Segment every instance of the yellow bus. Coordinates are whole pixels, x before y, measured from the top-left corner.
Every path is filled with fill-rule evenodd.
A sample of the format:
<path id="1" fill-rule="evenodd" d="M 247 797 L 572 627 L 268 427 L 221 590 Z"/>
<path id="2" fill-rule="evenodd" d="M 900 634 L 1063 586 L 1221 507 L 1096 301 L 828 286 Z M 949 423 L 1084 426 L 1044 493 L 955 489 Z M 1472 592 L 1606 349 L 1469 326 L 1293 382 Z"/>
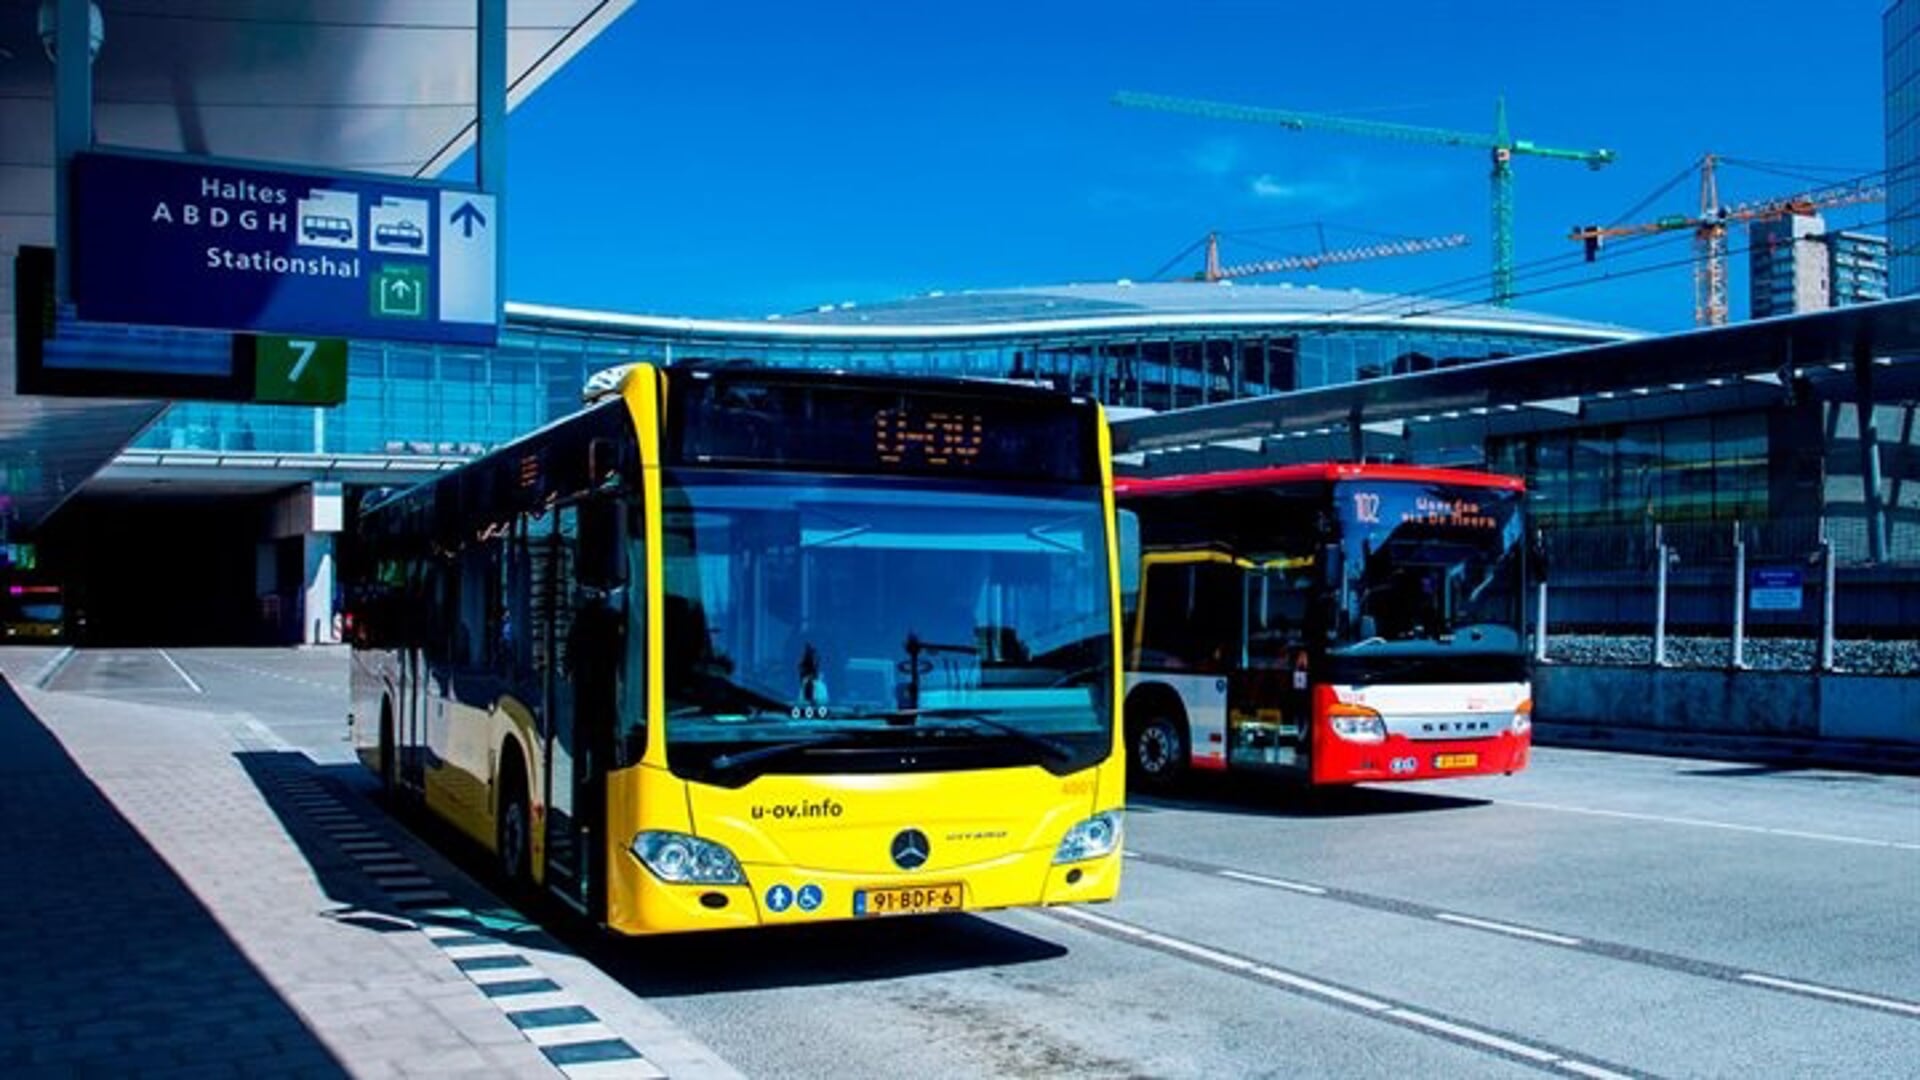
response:
<path id="1" fill-rule="evenodd" d="M 414 799 L 493 852 L 510 883 L 548 892 L 617 933 L 644 934 L 1112 899 L 1118 889 L 1125 760 L 1113 716 L 1120 689 L 1118 562 L 1106 428 L 1097 402 L 1022 385 L 968 380 L 928 381 L 756 368 L 635 366 L 615 375 L 586 409 L 408 492 L 368 499 L 344 557 L 354 653 L 350 726 L 356 751 L 397 799 Z"/>

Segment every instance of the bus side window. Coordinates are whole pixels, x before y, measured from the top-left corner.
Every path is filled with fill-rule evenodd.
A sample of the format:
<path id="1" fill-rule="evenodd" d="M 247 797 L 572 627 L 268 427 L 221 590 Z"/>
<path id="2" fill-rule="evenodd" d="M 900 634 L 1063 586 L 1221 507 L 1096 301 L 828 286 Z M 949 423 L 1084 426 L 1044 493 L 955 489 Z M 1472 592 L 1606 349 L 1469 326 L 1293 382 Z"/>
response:
<path id="1" fill-rule="evenodd" d="M 626 591 L 624 650 L 618 704 L 618 723 L 614 748 L 614 768 L 638 764 L 645 752 L 648 732 L 648 695 L 647 644 L 648 606 L 644 515 L 636 499 L 630 506 L 624 554 Z"/>
<path id="2" fill-rule="evenodd" d="M 1177 647 L 1185 632 L 1190 601 L 1189 576 L 1185 565 L 1149 563 L 1145 571 L 1141 599 L 1138 666 L 1148 670 L 1185 667 Z"/>
<path id="3" fill-rule="evenodd" d="M 1240 571 L 1227 563 L 1150 563 L 1146 575 L 1143 603 L 1140 664 L 1145 669 L 1220 671 L 1238 660 L 1241 617 Z"/>
<path id="4" fill-rule="evenodd" d="M 536 686 L 544 685 L 547 670 L 551 665 L 551 640 L 554 620 L 553 545 L 554 516 L 550 510 L 544 508 L 523 515 L 522 547 L 526 560 L 526 586 L 522 593 L 527 598 L 528 616 L 525 625 L 527 667 Z"/>

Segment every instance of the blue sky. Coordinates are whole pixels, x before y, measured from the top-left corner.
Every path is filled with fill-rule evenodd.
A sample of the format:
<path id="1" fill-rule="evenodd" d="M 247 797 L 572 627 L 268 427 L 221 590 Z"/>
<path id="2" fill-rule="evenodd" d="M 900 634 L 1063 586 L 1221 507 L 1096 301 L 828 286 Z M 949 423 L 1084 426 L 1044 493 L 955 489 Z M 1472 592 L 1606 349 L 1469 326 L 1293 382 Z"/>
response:
<path id="1" fill-rule="evenodd" d="M 517 299 L 639 312 L 752 316 L 943 290 L 1148 277 L 1208 230 L 1266 230 L 1225 251 L 1230 262 L 1313 248 L 1317 221 L 1335 245 L 1365 242 L 1361 230 L 1400 235 L 1470 234 L 1468 248 L 1262 280 L 1419 292 L 1485 276 L 1491 255 L 1486 154 L 1118 109 L 1108 96 L 1126 89 L 1490 131 L 1495 95 L 1505 92 L 1515 135 L 1553 146 L 1614 148 L 1620 160 L 1605 170 L 1523 157 L 1517 164 L 1517 260 L 1522 266 L 1578 252 L 1564 234 L 1577 222 L 1613 220 L 1707 151 L 1754 160 L 1875 170 L 1883 164 L 1879 0 L 1572 3 L 1382 1 L 1342 6 L 1265 2 L 792 3 L 642 0 L 513 114 L 509 184 L 509 295 Z M 1662 329 L 1690 324 L 1693 297 L 1687 268 L 1626 275 L 1636 265 L 1685 259 L 1691 244 L 1681 235 L 1578 273 L 1521 279 L 1521 290 L 1587 282 L 1523 296 L 1517 306 Z M 1721 184 L 1727 201 L 1790 193 L 1794 180 L 1729 168 Z M 1698 203 L 1691 180 L 1648 211 L 1680 214 Z M 1873 225 L 1885 209 L 1876 203 L 1830 215 L 1832 223 Z M 1745 311 L 1743 259 L 1735 256 L 1735 315 Z"/>

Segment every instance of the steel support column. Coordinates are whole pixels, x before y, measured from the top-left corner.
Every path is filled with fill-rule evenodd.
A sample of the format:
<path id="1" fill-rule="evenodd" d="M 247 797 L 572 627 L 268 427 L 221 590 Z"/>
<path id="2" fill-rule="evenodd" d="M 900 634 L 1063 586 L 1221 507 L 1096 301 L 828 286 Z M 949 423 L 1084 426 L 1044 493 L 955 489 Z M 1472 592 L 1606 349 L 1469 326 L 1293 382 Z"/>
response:
<path id="1" fill-rule="evenodd" d="M 1867 535 L 1869 560 L 1875 564 L 1883 563 L 1886 558 L 1885 514 L 1881 498 L 1881 465 L 1877 434 L 1873 360 L 1866 342 L 1856 343 L 1853 359 L 1863 495 L 1863 511 Z"/>
<path id="2" fill-rule="evenodd" d="M 71 303 L 72 217 L 69 171 L 73 155 L 91 148 L 93 137 L 92 74 L 93 49 L 89 0 L 57 0 L 54 29 L 55 70 L 54 131 L 56 286 L 56 301 L 61 304 Z"/>
<path id="3" fill-rule="evenodd" d="M 507 158 L 507 0 L 477 0 L 477 53 L 476 183 L 480 191 L 495 197 L 494 246 L 496 261 L 496 305 L 503 316 L 507 289 L 507 242 L 505 222 Z"/>

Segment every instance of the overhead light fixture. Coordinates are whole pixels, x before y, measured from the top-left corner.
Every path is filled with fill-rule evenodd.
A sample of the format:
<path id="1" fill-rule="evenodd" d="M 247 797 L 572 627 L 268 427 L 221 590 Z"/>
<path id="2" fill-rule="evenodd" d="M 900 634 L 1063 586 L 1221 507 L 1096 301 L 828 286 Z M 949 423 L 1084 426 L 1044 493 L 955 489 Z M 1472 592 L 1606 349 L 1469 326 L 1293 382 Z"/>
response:
<path id="1" fill-rule="evenodd" d="M 41 0 L 37 14 L 37 25 L 38 35 L 49 61 L 58 61 L 58 10 L 61 5 L 60 0 Z M 95 0 L 88 0 L 89 50 L 89 62 L 96 60 L 104 40 L 104 23 L 101 10 Z"/>

